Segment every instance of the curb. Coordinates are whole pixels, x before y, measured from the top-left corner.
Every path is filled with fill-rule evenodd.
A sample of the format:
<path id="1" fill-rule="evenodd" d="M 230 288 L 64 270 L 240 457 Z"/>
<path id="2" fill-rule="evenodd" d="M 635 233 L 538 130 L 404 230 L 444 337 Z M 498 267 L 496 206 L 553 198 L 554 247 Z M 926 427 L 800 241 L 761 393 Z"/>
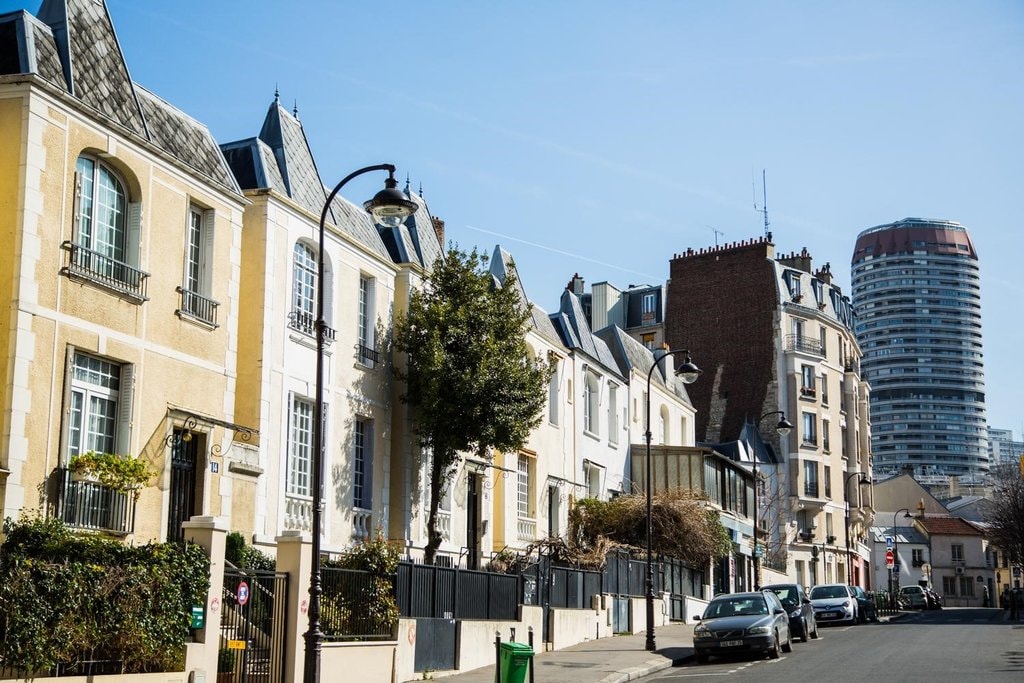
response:
<path id="1" fill-rule="evenodd" d="M 642 665 L 618 671 L 598 680 L 596 683 L 626 683 L 630 681 L 635 681 L 662 670 L 685 664 L 693 659 L 694 655 L 691 654 L 671 660 L 667 659 L 653 659 Z"/>

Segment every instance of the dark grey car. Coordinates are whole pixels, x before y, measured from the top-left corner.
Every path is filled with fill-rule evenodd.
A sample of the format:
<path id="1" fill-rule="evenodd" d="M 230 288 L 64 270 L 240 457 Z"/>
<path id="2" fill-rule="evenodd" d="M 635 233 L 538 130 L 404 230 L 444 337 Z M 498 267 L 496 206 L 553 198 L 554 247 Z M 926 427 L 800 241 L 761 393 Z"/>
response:
<path id="1" fill-rule="evenodd" d="M 762 590 L 769 590 L 776 594 L 789 616 L 790 626 L 793 636 L 798 638 L 803 642 L 807 642 L 809 638 L 818 639 L 818 630 L 813 607 L 805 592 L 803 587 L 798 584 L 773 584 L 762 587 Z"/>
<path id="2" fill-rule="evenodd" d="M 762 590 L 758 592 L 727 594 L 719 595 L 710 601 L 699 623 L 694 627 L 694 645 L 696 660 L 700 663 L 707 662 L 710 657 L 754 652 L 760 654 L 767 653 L 770 658 L 778 660 L 780 651 L 790 653 L 792 648 L 788 616 L 777 596 L 771 591 Z"/>

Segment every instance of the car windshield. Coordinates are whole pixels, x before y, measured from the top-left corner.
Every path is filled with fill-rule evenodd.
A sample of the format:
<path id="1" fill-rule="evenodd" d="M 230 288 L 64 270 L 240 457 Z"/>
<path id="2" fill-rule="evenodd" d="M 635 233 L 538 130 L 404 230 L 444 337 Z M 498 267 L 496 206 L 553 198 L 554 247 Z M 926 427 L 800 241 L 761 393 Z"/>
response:
<path id="1" fill-rule="evenodd" d="M 787 607 L 797 604 L 796 592 L 793 588 L 787 587 L 775 587 L 770 589 L 778 596 L 782 604 Z"/>
<path id="2" fill-rule="evenodd" d="M 810 599 L 837 598 L 844 598 L 849 597 L 847 590 L 840 586 L 818 586 L 811 589 Z"/>
<path id="3" fill-rule="evenodd" d="M 727 598 L 715 600 L 710 603 L 705 614 L 705 618 L 714 618 L 732 616 L 768 615 L 768 607 L 763 597 L 750 597 L 738 598 Z"/>

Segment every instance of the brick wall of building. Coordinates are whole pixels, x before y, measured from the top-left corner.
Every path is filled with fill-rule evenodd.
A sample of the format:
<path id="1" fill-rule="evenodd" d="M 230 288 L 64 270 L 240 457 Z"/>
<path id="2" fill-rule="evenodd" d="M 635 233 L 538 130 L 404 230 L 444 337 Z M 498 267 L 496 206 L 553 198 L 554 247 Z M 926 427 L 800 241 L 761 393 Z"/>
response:
<path id="1" fill-rule="evenodd" d="M 672 349 L 689 349 L 694 363 L 704 370 L 703 377 L 686 388 L 696 409 L 696 437 L 699 442 L 721 442 L 738 438 L 745 419 L 755 420 L 763 413 L 777 409 L 776 353 L 780 339 L 777 282 L 773 265 L 774 246 L 769 239 L 762 238 L 674 255 L 670 262 L 670 275 L 666 298 L 666 341 Z"/>

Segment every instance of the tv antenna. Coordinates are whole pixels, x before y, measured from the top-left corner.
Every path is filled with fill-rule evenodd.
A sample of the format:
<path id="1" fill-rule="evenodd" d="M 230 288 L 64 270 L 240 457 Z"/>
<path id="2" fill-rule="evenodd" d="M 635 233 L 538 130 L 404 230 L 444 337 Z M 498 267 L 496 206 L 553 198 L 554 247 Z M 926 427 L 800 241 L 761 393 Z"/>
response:
<path id="1" fill-rule="evenodd" d="M 764 232 L 765 237 L 770 239 L 768 211 L 767 212 L 766 197 L 766 174 L 764 168 L 762 171 L 762 204 L 759 209 L 756 199 L 756 190 L 754 184 L 754 180 L 752 177 L 752 193 L 754 196 L 754 211 L 763 214 Z"/>
<path id="2" fill-rule="evenodd" d="M 724 236 L 724 232 L 718 230 L 713 226 L 705 224 L 705 227 L 712 229 L 715 235 L 715 246 L 718 247 L 718 236 L 720 235 Z"/>

